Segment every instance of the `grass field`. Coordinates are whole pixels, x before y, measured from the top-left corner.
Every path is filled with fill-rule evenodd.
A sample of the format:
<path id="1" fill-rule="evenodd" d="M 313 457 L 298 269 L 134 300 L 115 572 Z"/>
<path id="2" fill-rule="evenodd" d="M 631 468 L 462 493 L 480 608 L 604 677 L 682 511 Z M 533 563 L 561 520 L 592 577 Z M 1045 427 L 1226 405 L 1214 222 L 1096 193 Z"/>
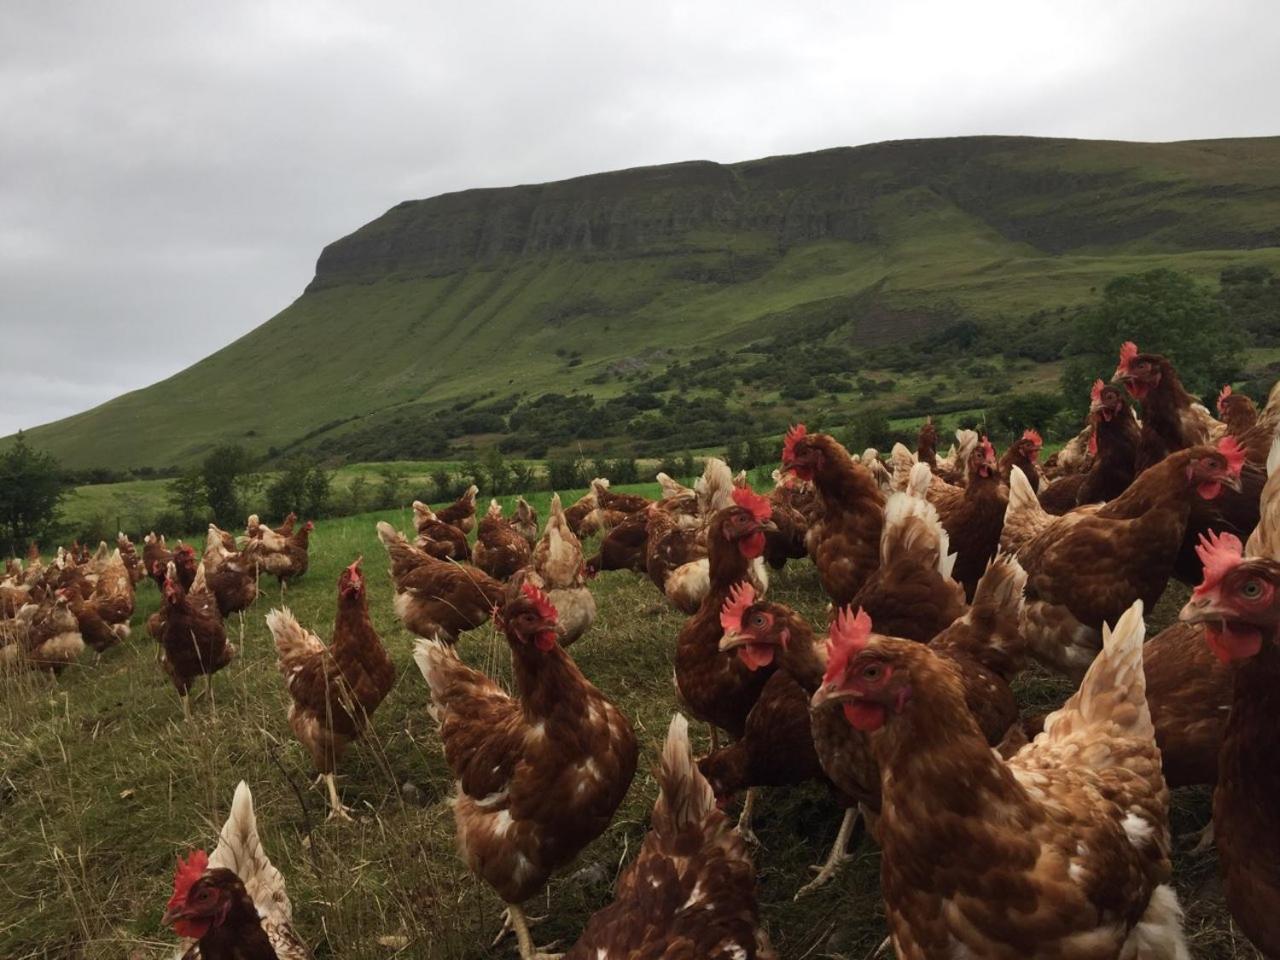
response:
<path id="1" fill-rule="evenodd" d="M 168 957 L 176 940 L 158 923 L 171 890 L 174 856 L 195 846 L 210 850 L 240 778 L 252 785 L 265 849 L 287 878 L 299 929 L 322 959 L 514 957 L 513 943 L 490 949 L 502 904 L 458 861 L 448 797 L 452 786 L 427 709 L 427 689 L 411 659 L 412 640 L 391 613 L 393 590 L 373 524 L 381 518 L 411 528 L 407 509 L 321 522 L 313 533 L 311 570 L 286 596 L 301 622 L 327 637 L 334 610 L 337 574 L 357 555 L 365 556 L 371 616 L 399 670 L 398 683 L 374 717 L 368 737 L 351 748 L 339 771 L 343 800 L 357 812 L 355 823 L 326 822 L 323 790 L 311 787 L 309 763 L 284 721 L 288 703 L 263 618 L 280 594 L 265 578 L 259 604 L 228 626 L 241 655 L 214 679 L 212 698 L 195 703 L 195 721 L 184 724 L 176 695 L 158 665 L 141 622 L 159 603 L 150 581 L 140 587 L 133 639 L 97 659 L 91 652 L 56 681 L 34 675 L 0 683 L 0 955 L 11 960 Z M 656 791 L 651 771 L 675 703 L 671 677 L 674 641 L 683 620 L 645 579 L 622 572 L 602 574 L 593 584 L 600 612 L 594 628 L 571 652 L 584 671 L 633 721 L 643 746 L 636 781 L 608 831 L 529 910 L 551 916 L 536 932 L 540 942 L 572 943 L 592 911 L 609 901 L 612 881 L 642 840 Z M 782 958 L 869 958 L 885 934 L 878 885 L 879 854 L 866 838 L 832 884 L 797 903 L 791 898 L 833 839 L 840 815 L 824 789 L 765 790 L 757 807 L 755 855 L 763 913 Z M 1232 935 L 1218 891 L 1214 855 L 1189 855 L 1190 840 L 1179 840 L 1175 868 L 1195 958 L 1252 958 L 1250 947 Z M 776 575 L 771 595 L 817 618 L 825 605 L 813 567 L 805 560 Z M 507 644 L 487 626 L 464 637 L 459 647 L 465 661 L 509 679 Z M 1028 712 L 1054 706 L 1069 692 L 1064 682 L 1031 673 L 1020 682 L 1020 695 Z M 1208 822 L 1207 792 L 1186 791 L 1175 799 L 1174 833 L 1187 834 Z M 1171 620 L 1184 595 L 1175 588 L 1152 616 L 1153 629 Z M 546 495 L 531 497 L 545 516 Z M 701 748 L 706 730 L 695 724 Z"/>

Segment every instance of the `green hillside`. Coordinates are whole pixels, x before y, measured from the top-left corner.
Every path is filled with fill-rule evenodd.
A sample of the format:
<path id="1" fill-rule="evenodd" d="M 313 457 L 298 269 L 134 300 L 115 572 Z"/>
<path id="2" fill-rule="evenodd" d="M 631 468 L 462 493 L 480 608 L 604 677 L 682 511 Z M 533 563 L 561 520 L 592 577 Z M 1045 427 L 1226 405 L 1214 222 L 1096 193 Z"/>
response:
<path id="1" fill-rule="evenodd" d="M 711 364 L 745 349 L 764 361 L 779 337 L 858 350 L 917 339 L 964 318 L 995 324 L 1085 302 L 1114 275 L 1167 266 L 1213 280 L 1223 268 L 1253 264 L 1280 269 L 1280 138 L 1151 144 L 986 137 L 893 142 L 727 165 L 699 162 L 613 172 L 542 185 L 470 191 L 402 204 L 322 251 L 314 280 L 291 306 L 247 335 L 172 378 L 30 432 L 31 440 L 72 467 L 164 466 L 191 462 L 219 442 L 232 439 L 263 455 L 309 449 L 363 459 L 385 459 L 416 436 L 415 457 L 447 455 L 459 437 L 436 434 L 467 411 L 466 442 L 487 443 L 520 430 L 501 419 L 545 392 L 615 397 L 680 362 Z M 805 413 L 805 405 L 747 381 L 734 384 L 737 406 L 753 415 Z M 636 435 L 629 406 L 608 430 L 625 440 Z M 516 437 L 506 449 L 540 456 Z"/>

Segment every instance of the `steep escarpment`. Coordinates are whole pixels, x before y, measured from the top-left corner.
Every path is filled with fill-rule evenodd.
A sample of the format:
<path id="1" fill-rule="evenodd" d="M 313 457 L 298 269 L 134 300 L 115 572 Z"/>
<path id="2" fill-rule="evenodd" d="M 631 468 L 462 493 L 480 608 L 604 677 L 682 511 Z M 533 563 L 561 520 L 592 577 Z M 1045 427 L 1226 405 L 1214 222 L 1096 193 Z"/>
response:
<path id="1" fill-rule="evenodd" d="M 541 395 L 586 392 L 605 398 L 626 391 L 626 380 L 789 332 L 849 350 L 916 338 L 960 319 L 1016 316 L 1081 303 L 1115 274 L 1166 265 L 1209 278 L 1237 261 L 1280 266 L 1280 138 L 1152 144 L 1004 137 L 896 141 L 730 164 L 691 162 L 602 173 L 553 183 L 467 191 L 402 203 L 321 252 L 314 279 L 295 303 L 251 333 L 172 378 L 31 432 L 32 440 L 73 466 L 161 466 L 190 462 L 221 441 L 237 441 L 260 453 L 294 450 L 376 428 L 381 446 L 395 445 L 388 424 L 420 425 L 441 411 L 526 402 Z M 493 417 L 477 420 L 475 434 L 494 442 Z M 764 393 L 749 399 L 763 411 L 778 398 Z"/>

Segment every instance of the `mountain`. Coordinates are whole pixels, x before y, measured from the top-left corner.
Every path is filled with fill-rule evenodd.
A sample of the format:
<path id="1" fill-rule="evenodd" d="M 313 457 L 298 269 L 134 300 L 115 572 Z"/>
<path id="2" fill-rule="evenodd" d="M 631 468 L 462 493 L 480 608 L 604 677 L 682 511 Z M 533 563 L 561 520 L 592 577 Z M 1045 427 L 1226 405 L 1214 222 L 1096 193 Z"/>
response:
<path id="1" fill-rule="evenodd" d="M 228 439 L 265 454 L 307 449 L 355 455 L 385 453 L 419 434 L 446 443 L 454 420 L 470 418 L 466 436 L 484 444 L 518 428 L 515 413 L 543 394 L 588 394 L 599 400 L 672 388 L 661 376 L 675 363 L 703 369 L 749 348 L 768 361 L 770 346 L 802 341 L 854 351 L 924 338 L 963 319 L 993 322 L 1083 303 L 1114 275 L 1166 265 L 1209 279 L 1229 265 L 1280 266 L 1280 137 L 1157 144 L 1008 137 L 974 137 L 891 142 L 731 164 L 692 162 L 605 173 L 547 184 L 473 190 L 403 203 L 322 250 L 312 282 L 293 304 L 245 336 L 169 379 L 29 432 L 30 439 L 72 467 L 182 465 Z M 765 410 L 779 395 L 745 383 L 740 410 Z M 612 429 L 625 440 L 630 431 L 621 420 Z"/>

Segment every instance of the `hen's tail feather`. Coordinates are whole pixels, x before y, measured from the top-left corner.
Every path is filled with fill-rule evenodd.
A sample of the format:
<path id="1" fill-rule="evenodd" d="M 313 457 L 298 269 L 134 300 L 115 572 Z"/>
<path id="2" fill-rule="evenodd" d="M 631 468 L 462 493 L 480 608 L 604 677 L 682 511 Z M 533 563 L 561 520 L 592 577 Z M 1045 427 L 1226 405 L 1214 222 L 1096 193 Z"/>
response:
<path id="1" fill-rule="evenodd" d="M 475 696 L 501 692 L 489 678 L 464 664 L 452 646 L 439 639 L 418 638 L 415 643 L 413 657 L 428 685 L 431 698 L 431 714 L 439 721 L 442 717 L 442 712 L 450 708 L 450 703 Z"/>
<path id="2" fill-rule="evenodd" d="M 1138 600 L 1119 618 L 1113 627 L 1103 625 L 1103 649 L 1090 666 L 1077 692 L 1057 711 L 1045 719 L 1044 733 L 1052 739 L 1064 738 L 1087 726 L 1107 727 L 1111 736 L 1154 739 L 1154 728 L 1146 698 L 1143 647 L 1145 632 L 1142 601 Z"/>
<path id="3" fill-rule="evenodd" d="M 987 605 L 1005 611 L 1017 619 L 1024 602 L 1024 592 L 1027 574 L 1016 558 L 1009 554 L 999 553 L 988 564 L 986 570 L 976 587 L 972 606 Z"/>
<path id="4" fill-rule="evenodd" d="M 695 482 L 694 489 L 698 499 L 700 511 L 705 517 L 732 505 L 733 475 L 727 463 L 717 458 L 709 458 L 705 465 L 703 473 Z"/>
<path id="5" fill-rule="evenodd" d="M 906 492 L 898 492 L 891 495 L 886 503 L 881 541 L 881 565 L 887 565 L 893 557 L 919 550 L 928 551 L 940 574 L 945 577 L 950 577 L 956 559 L 955 555 L 949 553 L 949 536 L 940 521 L 935 507 L 927 501 Z"/>
<path id="6" fill-rule="evenodd" d="M 934 476 L 932 469 L 927 462 L 921 461 L 912 466 L 905 491 L 918 498 L 926 498 Z"/>
<path id="7" fill-rule="evenodd" d="M 1009 484 L 1009 497 L 1001 540 L 1001 548 L 1010 552 L 1015 552 L 1023 547 L 1054 518 L 1044 510 L 1021 468 L 1012 466 Z"/>
<path id="8" fill-rule="evenodd" d="M 1259 522 L 1249 537 L 1244 555 L 1280 560 L 1280 436 L 1273 441 L 1267 460 L 1268 476 L 1260 496 L 1260 513 Z"/>
<path id="9" fill-rule="evenodd" d="M 693 758 L 688 735 L 688 720 L 679 712 L 673 715 L 664 746 L 658 776 L 660 795 L 655 805 L 652 821 L 654 831 L 662 835 L 673 837 L 685 828 L 699 824 L 716 806 L 714 792 L 699 770 Z"/>
<path id="10" fill-rule="evenodd" d="M 275 643 L 278 657 L 282 669 L 286 671 L 309 656 L 323 651 L 324 645 L 320 640 L 300 625 L 296 618 L 288 608 L 279 608 L 270 610 L 266 617 L 266 623 Z"/>
<path id="11" fill-rule="evenodd" d="M 977 660 L 1009 682 L 1021 671 L 1029 651 L 1027 635 L 1021 626 L 1027 575 L 1018 560 L 1009 554 L 998 553 L 989 563 L 977 585 L 969 614 L 970 622 L 979 617 L 989 630 L 977 648 L 970 651 Z"/>
<path id="12" fill-rule="evenodd" d="M 247 783 L 241 781 L 235 791 L 230 814 L 222 829 L 217 846 L 209 859 L 209 868 L 224 868 L 232 870 L 242 881 L 261 915 L 283 921 L 291 920 L 292 911 L 283 877 L 270 861 L 262 847 L 257 828 L 252 795 Z"/>
<path id="13" fill-rule="evenodd" d="M 901 443 L 895 443 L 891 450 L 890 457 L 890 462 L 892 469 L 892 488 L 899 491 L 907 488 L 911 472 L 916 462 L 916 456 Z"/>

